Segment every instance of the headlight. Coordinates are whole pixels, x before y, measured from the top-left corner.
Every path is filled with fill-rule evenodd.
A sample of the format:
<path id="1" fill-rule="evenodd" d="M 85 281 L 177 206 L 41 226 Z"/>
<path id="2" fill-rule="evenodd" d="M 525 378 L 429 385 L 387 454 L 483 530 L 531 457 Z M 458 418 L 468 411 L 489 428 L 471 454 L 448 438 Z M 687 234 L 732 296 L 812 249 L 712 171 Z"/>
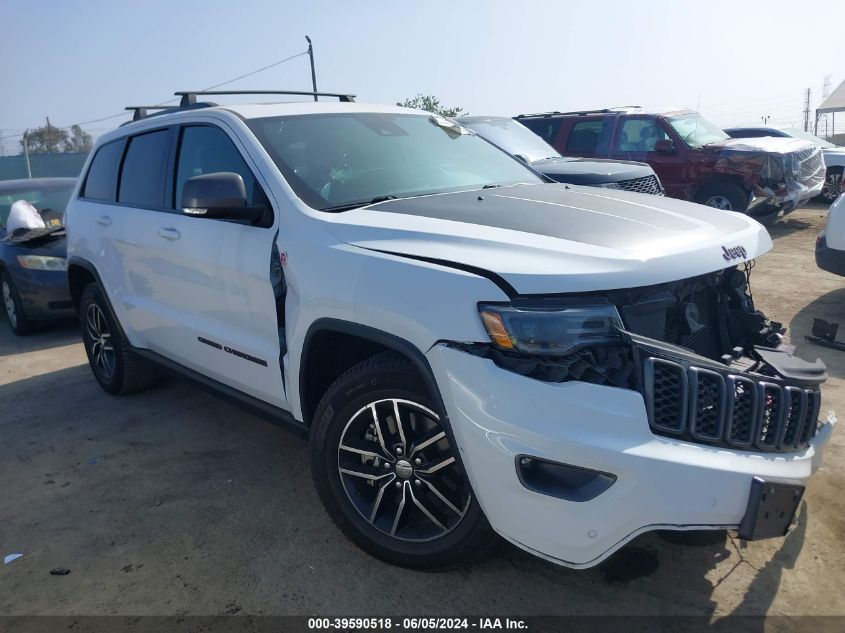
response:
<path id="1" fill-rule="evenodd" d="M 539 355 L 565 355 L 582 346 L 618 343 L 622 341 L 620 330 L 624 327 L 615 305 L 587 305 L 519 307 L 511 305 L 479 304 L 480 316 L 493 343 L 501 349 Z"/>
<path id="2" fill-rule="evenodd" d="M 67 271 L 67 262 L 65 258 L 47 256 L 33 255 L 18 255 L 17 258 L 20 266 L 26 269 L 36 270 L 63 271 Z"/>
<path id="3" fill-rule="evenodd" d="M 595 186 L 597 186 L 602 188 L 615 189 L 621 189 L 621 188 L 618 183 L 613 182 L 610 182 L 606 183 L 600 183 Z"/>

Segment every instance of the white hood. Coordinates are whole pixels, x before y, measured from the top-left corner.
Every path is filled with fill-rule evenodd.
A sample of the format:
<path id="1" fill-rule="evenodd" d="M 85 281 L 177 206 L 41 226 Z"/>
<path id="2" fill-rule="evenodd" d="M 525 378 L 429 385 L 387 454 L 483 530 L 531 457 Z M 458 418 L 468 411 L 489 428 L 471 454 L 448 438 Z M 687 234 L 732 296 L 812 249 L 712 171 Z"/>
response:
<path id="1" fill-rule="evenodd" d="M 392 200 L 344 212 L 329 218 L 334 235 L 341 241 L 363 248 L 492 272 L 506 280 L 520 294 L 540 294 L 589 291 L 636 287 L 682 279 L 730 267 L 756 257 L 773 247 L 768 233 L 760 224 L 744 215 L 672 199 L 613 190 L 555 184 L 551 185 L 529 185 Z"/>

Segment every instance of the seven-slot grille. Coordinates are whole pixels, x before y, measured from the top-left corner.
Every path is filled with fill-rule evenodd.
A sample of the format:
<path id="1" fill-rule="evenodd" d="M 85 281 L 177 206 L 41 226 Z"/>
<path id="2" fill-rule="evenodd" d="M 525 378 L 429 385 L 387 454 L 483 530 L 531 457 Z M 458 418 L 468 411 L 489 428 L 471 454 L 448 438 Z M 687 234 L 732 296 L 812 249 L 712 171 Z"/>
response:
<path id="1" fill-rule="evenodd" d="M 685 368 L 676 362 L 655 358 L 647 358 L 644 365 L 644 389 L 650 427 L 656 434 L 680 437 L 695 442 L 749 450 L 788 452 L 804 449 L 815 434 L 820 406 L 819 392 L 815 389 L 781 385 L 699 367 Z"/>
<path id="2" fill-rule="evenodd" d="M 658 180 L 653 174 L 649 176 L 621 181 L 615 183 L 623 190 L 654 195 L 664 195 Z"/>

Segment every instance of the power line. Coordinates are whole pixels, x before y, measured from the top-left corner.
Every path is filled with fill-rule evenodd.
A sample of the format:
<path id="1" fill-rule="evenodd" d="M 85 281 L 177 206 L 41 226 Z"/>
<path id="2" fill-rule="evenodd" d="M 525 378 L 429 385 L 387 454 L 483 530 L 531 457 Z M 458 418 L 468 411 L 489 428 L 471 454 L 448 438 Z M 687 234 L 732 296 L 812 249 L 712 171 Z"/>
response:
<path id="1" fill-rule="evenodd" d="M 210 90 L 224 86 L 254 75 L 277 66 L 294 59 L 308 54 L 307 50 L 293 55 L 245 74 L 202 89 L 203 90 Z M 57 129 L 69 129 L 75 126 L 82 126 L 105 121 L 129 115 L 124 111 L 120 113 L 104 117 L 65 126 Z M 0 141 L 11 139 L 24 137 L 25 131 L 23 133 L 0 137 Z M 178 97 L 157 103 L 156 105 L 165 105 L 176 101 L 180 98 Z"/>

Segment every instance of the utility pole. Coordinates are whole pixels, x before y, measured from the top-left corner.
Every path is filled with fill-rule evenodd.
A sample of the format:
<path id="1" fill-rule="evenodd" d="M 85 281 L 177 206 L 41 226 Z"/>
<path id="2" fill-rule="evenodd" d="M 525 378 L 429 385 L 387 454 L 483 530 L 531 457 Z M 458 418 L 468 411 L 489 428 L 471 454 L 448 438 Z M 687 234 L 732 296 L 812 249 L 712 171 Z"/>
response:
<path id="1" fill-rule="evenodd" d="M 28 145 L 28 140 L 27 138 L 28 134 L 28 130 L 25 130 L 23 137 L 23 145 L 28 179 L 32 179 L 32 174 L 29 154 Z"/>
<path id="2" fill-rule="evenodd" d="M 811 88 L 807 88 L 805 100 L 804 115 L 804 130 L 805 132 L 809 131 L 810 99 L 811 101 Z"/>
<path id="3" fill-rule="evenodd" d="M 317 84 L 316 79 L 314 58 L 313 49 L 312 43 L 310 37 L 306 35 L 305 38 L 308 43 L 308 52 L 310 60 L 311 71 L 313 91 L 315 93 L 317 92 Z M 314 101 L 319 101 L 316 93 L 314 96 Z"/>

